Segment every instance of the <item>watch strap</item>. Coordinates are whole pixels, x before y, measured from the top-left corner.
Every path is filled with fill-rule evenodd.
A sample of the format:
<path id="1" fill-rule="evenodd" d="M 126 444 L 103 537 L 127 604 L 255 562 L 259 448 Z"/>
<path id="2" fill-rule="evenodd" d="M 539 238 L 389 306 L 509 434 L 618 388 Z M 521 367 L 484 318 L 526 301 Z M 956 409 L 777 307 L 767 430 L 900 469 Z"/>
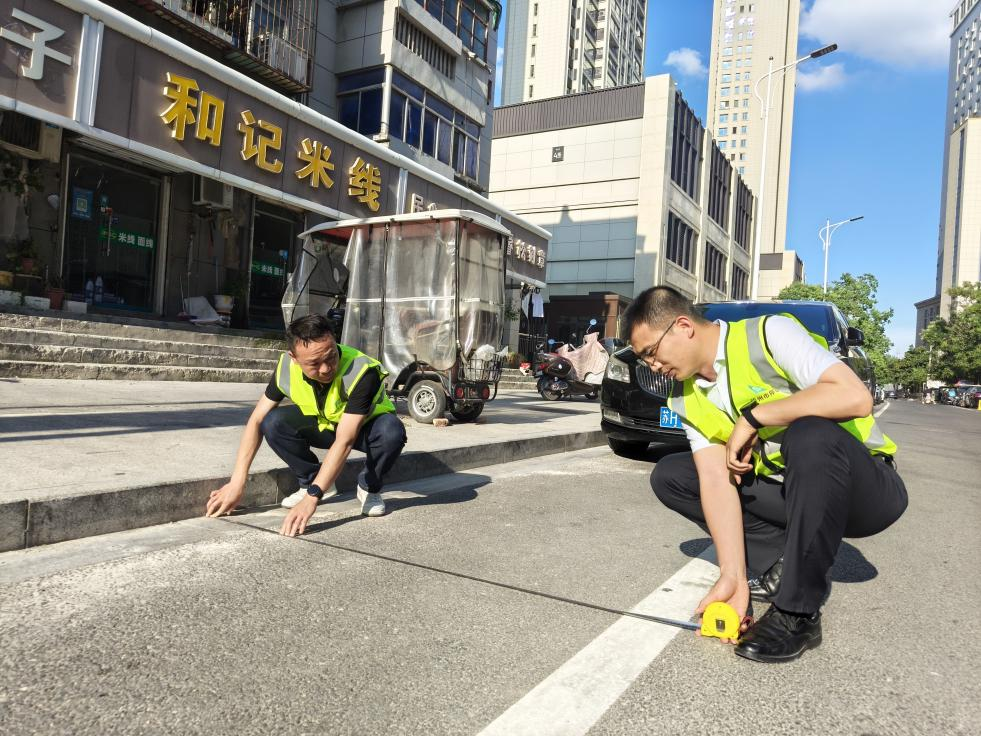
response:
<path id="1" fill-rule="evenodd" d="M 757 405 L 754 404 L 743 409 L 741 412 L 742 417 L 756 430 L 763 429 L 765 425 L 759 422 L 752 413 L 752 409 Z"/>
<path id="2" fill-rule="evenodd" d="M 307 494 L 316 498 L 319 500 L 323 498 L 324 492 L 319 486 L 315 484 L 311 484 L 307 489 Z"/>

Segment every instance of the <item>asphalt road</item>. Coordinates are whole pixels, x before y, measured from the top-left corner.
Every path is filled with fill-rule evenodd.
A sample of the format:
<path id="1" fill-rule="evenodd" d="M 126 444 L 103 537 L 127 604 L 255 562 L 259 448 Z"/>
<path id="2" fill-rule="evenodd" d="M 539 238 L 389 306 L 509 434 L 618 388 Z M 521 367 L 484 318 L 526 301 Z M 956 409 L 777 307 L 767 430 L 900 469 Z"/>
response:
<path id="1" fill-rule="evenodd" d="M 641 461 L 617 458 L 604 449 L 547 457 L 398 486 L 389 492 L 390 514 L 378 519 L 362 518 L 350 496 L 323 505 L 307 537 L 287 540 L 263 529 L 277 528 L 284 512 L 276 508 L 221 521 L 201 519 L 0 555 L 0 734 L 549 734 L 981 734 L 978 718 L 979 602 L 981 412 L 903 402 L 891 404 L 881 420 L 901 448 L 899 466 L 910 492 L 910 509 L 894 527 L 875 538 L 845 541 L 833 572 L 834 590 L 825 610 L 823 645 L 792 664 L 762 665 L 739 659 L 725 645 L 615 611 L 685 617 L 714 577 L 710 548 L 699 529 L 658 506 L 647 481 L 656 452 Z"/>

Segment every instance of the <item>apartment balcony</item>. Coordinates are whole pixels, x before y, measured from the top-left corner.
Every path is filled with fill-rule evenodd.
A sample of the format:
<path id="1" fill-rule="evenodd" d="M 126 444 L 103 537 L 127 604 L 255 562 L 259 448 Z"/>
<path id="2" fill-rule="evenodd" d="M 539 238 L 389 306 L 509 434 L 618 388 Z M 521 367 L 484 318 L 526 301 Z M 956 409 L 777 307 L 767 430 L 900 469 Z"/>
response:
<path id="1" fill-rule="evenodd" d="M 250 76 L 257 77 L 289 95 L 310 90 L 309 70 L 314 37 L 315 0 L 132 0 L 135 4 L 204 41 L 216 49 L 228 65 Z"/>

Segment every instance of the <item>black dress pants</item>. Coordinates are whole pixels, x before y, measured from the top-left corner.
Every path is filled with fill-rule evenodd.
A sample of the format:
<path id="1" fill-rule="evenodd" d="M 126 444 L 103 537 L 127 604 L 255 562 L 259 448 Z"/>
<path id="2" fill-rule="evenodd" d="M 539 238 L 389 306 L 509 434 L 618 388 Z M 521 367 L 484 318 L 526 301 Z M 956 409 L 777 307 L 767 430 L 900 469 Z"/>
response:
<path id="1" fill-rule="evenodd" d="M 883 531 L 900 517 L 909 503 L 905 486 L 892 463 L 870 454 L 864 445 L 833 421 L 806 416 L 791 423 L 784 434 L 781 447 L 786 467 L 782 483 L 748 474 L 738 488 L 742 508 L 748 570 L 757 575 L 766 571 L 782 556 L 784 560 L 780 588 L 773 602 L 782 610 L 801 613 L 816 613 L 829 590 L 831 568 L 843 537 L 867 537 Z M 657 463 L 651 477 L 652 490 L 663 503 L 708 531 L 701 505 L 697 472 L 691 452 L 669 455 Z"/>
<path id="2" fill-rule="evenodd" d="M 336 439 L 335 432 L 318 430 L 316 417 L 304 415 L 296 405 L 289 405 L 273 408 L 261 422 L 260 431 L 270 447 L 293 471 L 301 487 L 307 487 L 312 484 L 322 464 L 310 448 L 329 449 Z M 382 488 L 384 476 L 399 457 L 406 443 L 406 432 L 404 426 L 396 414 L 387 413 L 363 423 L 353 448 L 366 454 L 364 467 L 358 477 L 359 486 L 369 492 L 379 492 Z"/>

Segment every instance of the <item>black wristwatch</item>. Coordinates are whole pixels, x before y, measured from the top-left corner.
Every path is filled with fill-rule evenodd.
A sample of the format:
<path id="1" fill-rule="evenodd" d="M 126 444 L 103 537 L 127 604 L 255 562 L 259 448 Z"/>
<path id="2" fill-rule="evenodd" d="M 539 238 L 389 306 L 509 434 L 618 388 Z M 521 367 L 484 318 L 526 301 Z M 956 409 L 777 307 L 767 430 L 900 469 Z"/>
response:
<path id="1" fill-rule="evenodd" d="M 324 492 L 319 486 L 315 484 L 311 484 L 307 489 L 307 494 L 320 500 L 324 496 Z"/>
<path id="2" fill-rule="evenodd" d="M 749 406 L 745 407 L 741 412 L 742 417 L 756 430 L 762 429 L 765 425 L 759 422 L 752 413 L 752 409 L 756 408 L 757 404 L 754 403 Z"/>

